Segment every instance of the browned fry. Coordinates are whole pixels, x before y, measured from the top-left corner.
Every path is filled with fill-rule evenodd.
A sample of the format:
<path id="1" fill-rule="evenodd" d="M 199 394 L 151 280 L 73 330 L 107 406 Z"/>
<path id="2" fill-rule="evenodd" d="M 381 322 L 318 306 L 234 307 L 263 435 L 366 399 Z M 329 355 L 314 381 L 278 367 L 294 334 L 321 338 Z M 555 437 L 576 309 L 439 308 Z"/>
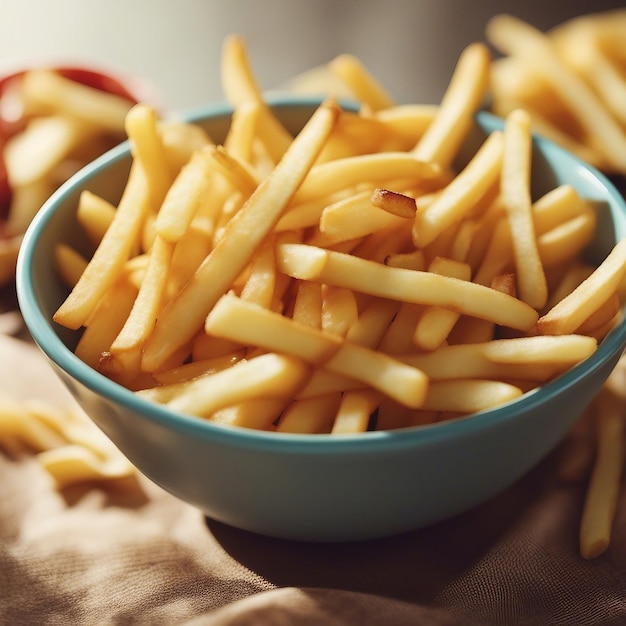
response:
<path id="1" fill-rule="evenodd" d="M 399 217 L 406 218 L 411 218 L 415 217 L 416 207 L 415 199 L 409 196 L 386 189 L 377 188 L 372 194 L 371 199 L 371 203 L 375 206 Z"/>

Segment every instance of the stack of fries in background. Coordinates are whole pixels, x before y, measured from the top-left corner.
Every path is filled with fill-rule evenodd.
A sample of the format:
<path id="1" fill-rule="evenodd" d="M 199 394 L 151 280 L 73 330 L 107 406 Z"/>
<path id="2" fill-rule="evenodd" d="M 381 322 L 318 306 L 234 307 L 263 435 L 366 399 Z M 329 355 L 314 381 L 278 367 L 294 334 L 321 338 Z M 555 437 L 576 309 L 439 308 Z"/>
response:
<path id="1" fill-rule="evenodd" d="M 488 23 L 487 38 L 508 56 L 494 62 L 486 45 L 477 42 L 463 50 L 440 105 L 399 104 L 354 56 L 341 55 L 322 70 L 360 105 L 357 112 L 340 109 L 334 88 L 295 138 L 288 132 L 265 101 L 240 37 L 228 37 L 223 50 L 221 83 L 234 111 L 226 139 L 218 144 L 196 126 L 160 118 L 152 106 L 138 103 L 125 114 L 125 130 L 131 142 L 133 165 L 118 206 L 85 191 L 76 213 L 94 252 L 88 259 L 66 245 L 58 248 L 59 272 L 72 291 L 54 316 L 57 323 L 82 332 L 75 353 L 90 366 L 146 398 L 223 425 L 284 432 L 333 435 L 416 426 L 462 417 L 509 402 L 557 377 L 590 355 L 622 315 L 623 278 L 626 271 L 626 241 L 619 242 L 600 265 L 591 268 L 581 255 L 595 234 L 596 216 L 592 206 L 570 186 L 560 186 L 535 199 L 530 196 L 532 128 L 538 129 L 606 171 L 626 173 L 626 131 L 602 97 L 604 82 L 590 83 L 582 59 L 565 56 L 570 29 L 565 27 L 548 36 L 507 15 Z M 624 458 L 624 418 L 617 371 L 571 435 L 562 476 L 581 481 L 593 468 L 581 531 L 581 554 L 590 559 L 608 547 Z M 462 167 L 457 161 L 476 114 L 487 101 L 505 118 L 504 130 L 493 132 Z M 590 33 L 605 24 L 589 21 Z"/>
<path id="2" fill-rule="evenodd" d="M 14 72 L 0 80 L 0 286 L 11 283 L 14 277 L 16 259 L 21 238 L 35 214 L 52 192 L 82 167 L 125 138 L 124 124 L 126 115 L 136 99 L 125 87 L 114 78 L 93 70 L 82 68 L 50 68 L 43 67 Z"/>

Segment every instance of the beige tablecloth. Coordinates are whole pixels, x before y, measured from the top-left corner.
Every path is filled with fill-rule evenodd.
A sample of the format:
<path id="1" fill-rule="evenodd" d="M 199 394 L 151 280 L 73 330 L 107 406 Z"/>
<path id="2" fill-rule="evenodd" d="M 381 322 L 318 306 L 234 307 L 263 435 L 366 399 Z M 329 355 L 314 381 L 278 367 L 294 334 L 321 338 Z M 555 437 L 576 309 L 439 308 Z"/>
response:
<path id="1" fill-rule="evenodd" d="M 556 478 L 555 453 L 506 492 L 474 510 L 446 522 L 402 536 L 364 543 L 320 545 L 288 542 L 257 536 L 205 519 L 199 511 L 179 501 L 140 476 L 109 483 L 77 485 L 60 492 L 31 455 L 14 457 L 0 451 L 0 623 L 9 625 L 112 624 L 212 626 L 253 625 L 463 625 L 614 626 L 626 624 L 626 490 L 622 490 L 611 546 L 605 554 L 589 562 L 579 557 L 578 530 L 585 485 L 566 486 Z M 0 334 L 0 390 L 20 396 L 62 403 L 70 401 L 39 353 L 26 339 L 18 341 Z M 19 327 L 19 317 L 0 314 L 0 333 L 14 333 Z M 3 294 L 5 310 L 12 307 L 11 294 Z"/>

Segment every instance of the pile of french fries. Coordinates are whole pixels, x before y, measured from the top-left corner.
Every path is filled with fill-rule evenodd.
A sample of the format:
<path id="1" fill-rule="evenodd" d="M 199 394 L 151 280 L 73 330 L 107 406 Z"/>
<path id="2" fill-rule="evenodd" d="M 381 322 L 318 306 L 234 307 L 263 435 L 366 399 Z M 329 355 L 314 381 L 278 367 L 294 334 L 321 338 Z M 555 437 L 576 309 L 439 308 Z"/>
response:
<path id="1" fill-rule="evenodd" d="M 95 249 L 88 260 L 66 246 L 58 246 L 59 268 L 72 291 L 53 317 L 58 324 L 83 331 L 75 352 L 90 366 L 144 396 L 181 411 L 224 424 L 286 432 L 341 433 L 412 426 L 469 414 L 503 404 L 550 380 L 592 354 L 603 337 L 621 317 L 620 288 L 626 268 L 626 242 L 619 242 L 597 269 L 584 264 L 581 255 L 595 232 L 596 212 L 571 186 L 563 185 L 534 200 L 530 196 L 531 148 L 530 117 L 521 108 L 508 115 L 504 129 L 491 134 L 460 170 L 455 163 L 489 87 L 490 55 L 485 45 L 475 43 L 463 51 L 440 106 L 397 105 L 357 59 L 345 54 L 328 64 L 361 103 L 358 112 L 342 110 L 330 94 L 294 138 L 263 99 L 241 38 L 229 37 L 223 49 L 223 86 L 234 110 L 228 135 L 220 145 L 192 124 L 161 120 L 151 106 L 138 103 L 125 118 L 134 163 L 117 207 L 85 190 L 76 213 Z"/>
<path id="2" fill-rule="evenodd" d="M 550 138 L 608 174 L 626 175 L 626 9 L 582 15 L 560 24 L 546 33 L 520 19 L 509 15 L 497 15 L 486 24 L 486 38 L 503 55 L 492 63 L 490 98 L 492 111 L 504 117 L 520 106 L 530 114 L 536 131 Z"/>
<path id="3" fill-rule="evenodd" d="M 72 73 L 50 68 L 24 70 L 2 80 L 0 92 L 0 285 L 9 284 L 14 278 L 16 260 L 22 236 L 35 214 L 52 193 L 76 171 L 125 138 L 125 117 L 135 101 L 119 90 L 105 91 L 93 85 L 75 80 L 82 73 L 88 75 L 90 71 L 74 68 Z"/>
<path id="4" fill-rule="evenodd" d="M 224 42 L 221 83 L 234 111 L 227 136 L 218 144 L 198 126 L 160 118 L 151 105 L 137 104 L 124 116 L 133 165 L 117 206 L 87 190 L 80 197 L 76 215 L 94 249 L 89 259 L 65 244 L 57 247 L 57 265 L 71 292 L 54 315 L 54 322 L 81 333 L 75 352 L 89 366 L 148 399 L 219 424 L 278 432 L 339 434 L 410 427 L 463 417 L 510 402 L 550 381 L 589 356 L 622 316 L 622 289 L 626 265 L 626 241 L 620 241 L 597 267 L 588 266 L 581 255 L 594 235 L 597 217 L 590 203 L 567 184 L 532 198 L 531 114 L 520 106 L 507 112 L 503 131 L 492 132 L 464 166 L 457 159 L 493 81 L 489 48 L 477 42 L 463 50 L 440 105 L 399 105 L 357 59 L 345 54 L 330 62 L 325 71 L 360 105 L 357 111 L 341 109 L 332 91 L 296 136 L 291 135 L 265 100 L 254 75 L 243 40 L 233 35 Z M 581 553 L 589 559 L 607 549 L 617 492 L 595 487 L 581 534 Z M 594 484 L 619 486 L 623 446 L 608 455 L 613 459 Z"/>

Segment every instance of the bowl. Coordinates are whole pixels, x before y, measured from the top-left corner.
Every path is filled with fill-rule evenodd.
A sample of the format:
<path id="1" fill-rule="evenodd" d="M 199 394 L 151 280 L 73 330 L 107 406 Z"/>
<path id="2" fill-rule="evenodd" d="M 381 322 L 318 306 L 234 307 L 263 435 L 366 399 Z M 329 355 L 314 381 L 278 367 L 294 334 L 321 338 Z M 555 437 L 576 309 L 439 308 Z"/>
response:
<path id="1" fill-rule="evenodd" d="M 79 234 L 74 212 L 81 189 L 89 189 L 114 202 L 118 200 L 131 164 L 128 144 L 124 143 L 93 162 L 61 187 L 41 209 L 25 235 L 18 262 L 17 291 L 24 320 L 34 339 L 84 410 L 142 473 L 169 492 L 200 509 L 207 517 L 244 530 L 284 539 L 319 542 L 342 542 L 381 538 L 417 529 L 464 512 L 505 490 L 555 448 L 607 378 L 626 346 L 626 322 L 619 323 L 592 356 L 555 380 L 509 404 L 461 419 L 394 431 L 369 432 L 356 435 L 294 435 L 223 426 L 172 412 L 137 395 L 88 367 L 72 353 L 76 334 L 55 325 L 51 317 L 68 293 L 54 271 L 53 251 L 57 242 L 74 243 Z M 621 196 L 603 175 L 549 141 L 534 138 L 533 193 L 539 194 L 561 183 L 569 183 L 597 206 L 599 230 L 589 252 L 598 262 L 626 232 L 626 206 Z M 285 125 L 296 133 L 319 103 L 309 99 L 277 98 L 269 102 Z M 231 111 L 227 104 L 215 104 L 187 114 L 187 120 L 202 125 L 217 142 L 226 135 Z M 481 111 L 465 148 L 472 151 L 491 130 L 503 128 L 503 121 Z"/>

